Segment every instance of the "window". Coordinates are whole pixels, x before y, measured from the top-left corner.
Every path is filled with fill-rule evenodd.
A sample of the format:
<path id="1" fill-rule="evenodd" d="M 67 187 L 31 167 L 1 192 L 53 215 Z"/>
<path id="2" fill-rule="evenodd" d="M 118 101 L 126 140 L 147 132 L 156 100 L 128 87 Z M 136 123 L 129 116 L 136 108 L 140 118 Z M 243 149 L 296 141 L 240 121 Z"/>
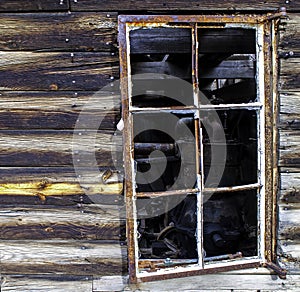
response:
<path id="1" fill-rule="evenodd" d="M 124 123 L 124 155 L 129 273 L 131 282 L 152 280 L 250 267 L 274 261 L 275 254 L 276 158 L 276 27 L 279 14 L 259 16 L 119 16 L 119 38 L 121 65 L 122 112 Z"/>

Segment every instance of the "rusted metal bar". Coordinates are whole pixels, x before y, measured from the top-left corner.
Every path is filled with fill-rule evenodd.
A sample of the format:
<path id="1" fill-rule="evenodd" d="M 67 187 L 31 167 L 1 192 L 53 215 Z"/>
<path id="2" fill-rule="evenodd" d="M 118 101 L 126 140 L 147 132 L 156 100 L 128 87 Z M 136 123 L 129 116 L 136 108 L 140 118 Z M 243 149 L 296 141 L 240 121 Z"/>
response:
<path id="1" fill-rule="evenodd" d="M 173 190 L 169 191 L 153 192 L 141 192 L 136 194 L 137 197 L 140 198 L 147 197 L 152 198 L 164 196 L 181 195 L 185 195 L 199 192 L 199 189 L 184 189 L 182 190 Z"/>
<path id="2" fill-rule="evenodd" d="M 223 260 L 232 259 L 241 258 L 243 256 L 241 252 L 238 252 L 234 254 L 218 255 L 220 256 L 206 257 L 204 258 L 204 262 L 219 261 Z"/>
<path id="3" fill-rule="evenodd" d="M 272 270 L 273 271 L 280 277 L 278 278 L 285 279 L 286 279 L 287 271 L 284 269 L 283 269 L 274 263 L 272 262 L 267 262 L 266 264 L 265 262 L 262 266 Z"/>
<path id="4" fill-rule="evenodd" d="M 147 107 L 143 108 L 139 107 L 130 107 L 130 112 L 159 112 L 168 111 L 168 112 L 176 110 L 178 111 L 189 110 L 196 110 L 196 107 L 194 106 L 172 106 L 168 107 L 156 107 L 158 108 L 151 107 Z"/>
<path id="5" fill-rule="evenodd" d="M 228 15 L 123 15 L 119 16 L 119 21 L 122 23 L 127 23 L 131 26 L 142 26 L 142 27 L 170 25 L 178 23 L 188 22 L 193 23 L 201 22 L 206 23 L 243 23 L 256 24 L 265 21 L 266 17 L 270 17 L 272 15 L 271 13 L 266 15 L 238 15 L 234 14 Z"/>
<path id="6" fill-rule="evenodd" d="M 202 105 L 200 106 L 200 110 L 221 110 L 240 109 L 258 109 L 262 107 L 262 103 L 258 102 L 252 102 L 250 103 L 233 104 L 229 104 L 211 105 Z"/>
<path id="7" fill-rule="evenodd" d="M 178 266 L 186 265 L 197 264 L 198 260 L 196 259 L 173 259 L 168 258 L 164 259 L 160 259 L 156 260 L 157 259 L 151 260 L 139 260 L 139 269 L 143 270 L 147 270 L 154 271 L 160 268 L 162 268 Z"/>
<path id="8" fill-rule="evenodd" d="M 150 275 L 145 274 L 140 276 L 139 280 L 143 282 L 150 281 L 158 281 L 164 279 L 170 279 L 174 278 L 187 277 L 199 275 L 213 274 L 214 273 L 231 271 L 233 270 L 248 269 L 256 267 L 259 267 L 260 263 L 259 261 L 254 261 L 256 262 L 252 262 L 239 264 L 228 266 L 223 266 L 211 268 L 184 270 L 186 271 L 168 273 L 160 274 L 154 275 L 156 274 L 148 274 Z"/>
<path id="9" fill-rule="evenodd" d="M 247 190 L 258 189 L 262 187 L 259 183 L 253 183 L 255 184 L 251 184 L 239 186 L 228 187 L 212 188 L 204 188 L 203 192 L 206 193 L 218 193 L 231 192 L 242 191 Z"/>

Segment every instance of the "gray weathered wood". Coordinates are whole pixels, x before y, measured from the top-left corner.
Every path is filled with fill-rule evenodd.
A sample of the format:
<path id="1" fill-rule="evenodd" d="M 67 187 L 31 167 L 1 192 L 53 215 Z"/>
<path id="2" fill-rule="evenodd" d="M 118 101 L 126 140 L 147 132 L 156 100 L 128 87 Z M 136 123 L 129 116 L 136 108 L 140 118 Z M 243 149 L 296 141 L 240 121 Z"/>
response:
<path id="1" fill-rule="evenodd" d="M 1 208 L 0 213 L 0 240 L 7 240 L 12 239 L 17 240 L 32 239 L 30 240 L 51 239 L 69 239 L 102 240 L 124 240 L 125 230 L 125 219 L 120 219 L 120 213 L 117 208 L 112 208 L 104 205 L 97 208 L 89 208 L 88 206 L 78 205 L 77 207 L 69 208 L 39 208 L 35 206 L 27 207 L 20 206 L 13 208 Z"/>
<path id="2" fill-rule="evenodd" d="M 280 93 L 280 113 L 283 114 L 299 114 L 300 116 L 300 93 L 298 89 L 294 89 L 296 90 L 282 91 Z"/>
<path id="3" fill-rule="evenodd" d="M 19 14 L 4 14 L 0 15 L 0 28 L 1 32 L 0 39 L 0 50 L 8 50 L 53 51 L 117 51 L 117 13 L 110 13 L 108 18 L 107 13 L 31 13 Z M 52 1 L 54 4 L 60 1 Z"/>
<path id="4" fill-rule="evenodd" d="M 125 11 L 130 10 L 135 11 L 140 10 L 145 11 L 149 10 L 162 11 L 168 11 L 172 10 L 176 11 L 181 10 L 191 10 L 194 14 L 199 10 L 225 10 L 229 12 L 237 10 L 267 10 L 276 11 L 281 5 L 286 5 L 289 10 L 295 10 L 299 9 L 296 1 L 292 1 L 285 3 L 279 0 L 271 0 L 266 2 L 251 0 L 244 2 L 234 0 L 230 0 L 225 2 L 220 0 L 216 1 L 206 0 L 200 2 L 196 0 L 174 0 L 170 1 L 148 0 L 121 1 L 113 0 L 93 0 L 77 1 L 71 0 L 71 9 L 75 11 Z"/>
<path id="5" fill-rule="evenodd" d="M 2 0 L 0 3 L 0 11 L 48 11 L 66 11 L 69 7 L 69 1 L 65 0 L 60 1 L 46 0 Z"/>
<path id="6" fill-rule="evenodd" d="M 59 274 L 80 275 L 121 275 L 126 268 L 126 248 L 121 246 L 118 242 L 115 243 L 111 242 L 103 243 L 100 241 L 60 241 L 56 240 L 46 241 L 31 240 L 25 241 L 18 240 L 16 241 L 1 241 L 0 246 L 1 273 L 6 274 L 50 274 L 55 273 Z"/>
<path id="7" fill-rule="evenodd" d="M 48 275 L 35 276 L 31 275 L 30 276 L 10 275 L 3 275 L 1 281 L 1 292 L 20 292 L 18 291 L 26 292 L 74 292 L 74 288 L 78 292 L 93 292 L 93 285 L 92 276 L 74 276 L 64 275 L 60 276 L 58 275 L 54 276 Z"/>
<path id="8" fill-rule="evenodd" d="M 96 92 L 52 91 L 48 92 L 34 91 L 1 91 L 0 96 L 0 129 L 73 129 L 75 126 L 81 112 L 83 109 L 87 123 L 83 123 L 77 124 L 77 127 L 87 129 L 91 128 L 91 124 L 88 123 L 96 119 L 99 120 L 99 129 L 112 130 L 116 130 L 116 125 L 120 119 L 120 102 L 121 97 L 117 93 L 109 92 Z"/>
<path id="9" fill-rule="evenodd" d="M 130 285 L 126 283 L 127 279 L 126 277 L 108 276 L 99 277 L 93 281 L 94 291 L 119 291 L 126 288 L 126 291 L 136 291 L 137 289 L 143 291 L 249 291 L 257 290 L 262 291 L 297 291 L 298 286 L 300 283 L 299 275 L 288 275 L 287 280 L 281 280 L 276 276 L 265 273 L 266 269 L 258 269 L 259 273 L 252 270 L 244 270 L 244 274 L 233 274 L 230 272 L 211 275 L 199 276 L 195 276 L 187 278 L 180 278 L 168 280 L 145 283 L 140 283 L 136 285 Z"/>
<path id="10" fill-rule="evenodd" d="M 5 52 L 1 51 L 0 54 L 0 89 L 5 90 L 98 90 L 112 81 L 110 77 L 118 78 L 119 74 L 119 65 L 117 56 L 113 56 L 109 53 L 84 53 L 80 52 L 74 53 L 59 53 Z"/>
<path id="11" fill-rule="evenodd" d="M 291 51 L 299 51 L 300 41 L 300 14 L 298 13 L 290 13 L 288 17 L 288 20 L 283 20 L 280 22 L 284 25 L 282 25 L 282 29 L 280 31 L 280 36 L 279 47 L 282 51 L 286 52 Z"/>
<path id="12" fill-rule="evenodd" d="M 297 89 L 299 88 L 300 80 L 300 68 L 299 64 L 300 62 L 300 58 L 291 58 L 287 59 L 281 59 L 281 63 L 280 61 L 281 66 L 280 77 L 279 79 L 281 90 L 287 91 L 285 90 Z"/>
<path id="13" fill-rule="evenodd" d="M 279 165 L 282 166 L 287 166 L 300 167 L 300 138 L 299 131 L 282 131 L 284 130 L 280 131 L 280 150 Z"/>
<path id="14" fill-rule="evenodd" d="M 89 131 L 79 130 L 75 132 L 69 131 L 52 131 L 4 131 L 0 132 L 0 143 L 1 147 L 0 158 L 0 166 L 62 166 L 73 165 L 73 135 L 77 137 L 75 142 L 78 153 L 74 153 L 74 160 L 78 161 L 78 165 L 83 167 L 91 165 L 87 160 L 91 158 L 90 154 L 94 152 L 99 166 L 114 166 L 113 158 L 122 154 L 122 140 L 112 134 L 114 132 L 99 132 L 96 136 L 95 144 L 90 143 L 95 135 Z"/>

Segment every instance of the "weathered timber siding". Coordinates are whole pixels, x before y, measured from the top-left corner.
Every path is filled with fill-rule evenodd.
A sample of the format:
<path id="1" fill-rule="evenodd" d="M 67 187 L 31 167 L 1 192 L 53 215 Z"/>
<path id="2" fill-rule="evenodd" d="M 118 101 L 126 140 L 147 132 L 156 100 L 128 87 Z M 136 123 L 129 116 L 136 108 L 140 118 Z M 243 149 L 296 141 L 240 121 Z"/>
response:
<path id="1" fill-rule="evenodd" d="M 86 196 L 72 165 L 72 133 L 81 111 L 98 90 L 119 77 L 119 70 L 117 18 L 118 14 L 159 13 L 212 13 L 257 12 L 275 11 L 281 6 L 286 6 L 289 13 L 289 19 L 281 21 L 279 46 L 280 54 L 280 114 L 278 124 L 280 145 L 279 152 L 280 190 L 278 196 L 278 259 L 282 267 L 287 268 L 289 273 L 286 281 L 282 280 L 264 268 L 182 279 L 175 279 L 164 282 L 145 283 L 131 288 L 149 291 L 173 290 L 213 290 L 217 291 L 252 290 L 266 291 L 275 290 L 297 291 L 299 287 L 300 261 L 300 157 L 299 139 L 300 127 L 299 40 L 300 22 L 299 3 L 295 1 L 276 0 L 268 1 L 192 1 L 175 0 L 169 1 L 147 0 L 124 1 L 106 0 L 42 0 L 18 1 L 0 1 L 0 221 L 0 255 L 1 291 L 120 291 L 128 286 L 122 175 L 115 170 L 110 151 L 115 148 L 116 154 L 121 152 L 122 146 L 120 139 L 115 139 L 116 125 L 120 118 L 120 97 L 113 89 L 99 94 L 93 110 L 89 109 L 88 116 L 92 119 L 96 116 L 102 118 L 98 134 L 96 155 L 100 171 L 96 174 L 89 169 L 85 169 L 85 182 L 91 196 Z M 87 132 L 82 138 L 82 147 L 89 146 L 90 137 Z"/>
<path id="2" fill-rule="evenodd" d="M 299 64 L 300 60 L 299 39 L 300 13 L 290 13 L 288 21 L 283 21 L 280 32 L 279 48 L 281 57 L 280 62 L 280 82 L 279 86 L 280 92 L 279 138 L 279 151 L 280 189 L 278 205 L 279 216 L 278 233 L 278 259 L 282 266 L 286 268 L 292 273 L 299 273 L 300 267 L 300 252 L 299 254 L 300 238 L 299 218 L 300 212 L 300 150 L 299 146 L 300 122 L 300 93 Z"/>

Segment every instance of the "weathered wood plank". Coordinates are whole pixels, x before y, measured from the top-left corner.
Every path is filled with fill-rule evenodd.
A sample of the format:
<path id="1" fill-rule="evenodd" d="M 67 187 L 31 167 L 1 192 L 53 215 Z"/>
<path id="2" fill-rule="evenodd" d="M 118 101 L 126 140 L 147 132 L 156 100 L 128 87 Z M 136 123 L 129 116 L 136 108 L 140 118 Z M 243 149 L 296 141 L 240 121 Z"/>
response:
<path id="1" fill-rule="evenodd" d="M 279 208 L 279 222 L 280 222 L 278 231 L 279 239 L 286 240 L 299 240 L 300 238 L 300 212 L 299 203 L 297 204 L 281 205 Z"/>
<path id="2" fill-rule="evenodd" d="M 194 12 L 198 10 L 224 10 L 228 11 L 243 10 L 267 10 L 276 11 L 281 5 L 286 5 L 288 10 L 295 10 L 299 9 L 296 1 L 292 1 L 285 3 L 279 0 L 272 0 L 265 2 L 253 0 L 243 2 L 235 0 L 223 1 L 217 1 L 205 0 L 200 2 L 195 0 L 174 0 L 170 1 L 148 0 L 121 1 L 113 0 L 93 0 L 77 1 L 71 0 L 71 10 L 76 11 L 125 11 L 129 10 L 136 11 L 140 10 L 144 11 L 151 10 L 159 11 L 182 10 L 189 10 Z"/>
<path id="3" fill-rule="evenodd" d="M 300 14 L 298 13 L 290 13 L 288 19 L 289 20 L 282 20 L 283 27 L 280 32 L 279 48 L 283 51 L 288 51 L 299 50 L 300 44 Z"/>
<path id="4" fill-rule="evenodd" d="M 60 183 L 78 183 L 79 175 L 84 173 L 84 182 L 92 184 L 96 183 L 99 184 L 117 184 L 123 182 L 123 175 L 115 171 L 111 168 L 99 168 L 97 172 L 92 168 L 79 168 L 80 173 L 76 172 L 73 167 L 22 167 L 0 167 L 0 183 L 16 183 L 37 182 Z M 98 179 L 101 178 L 101 181 Z"/>
<path id="5" fill-rule="evenodd" d="M 103 276 L 99 277 L 95 276 L 93 280 L 94 291 L 135 291 L 141 286 L 129 285 L 128 282 L 128 276 Z M 264 277 L 269 280 L 271 285 L 273 278 L 277 276 L 271 276 L 271 271 L 265 268 L 254 268 L 252 269 L 245 269 L 226 272 L 215 275 L 216 280 L 221 279 L 222 277 L 226 278 L 227 276 L 231 277 L 236 276 L 237 278 L 248 275 L 248 282 L 256 281 L 257 277 L 261 279 Z M 189 290 L 188 291 L 242 291 L 249 291 L 249 289 L 245 288 L 244 289 L 244 285 L 240 286 L 235 286 L 236 289 L 225 288 L 221 285 L 219 281 L 214 282 L 216 283 L 211 282 L 207 284 L 203 283 L 203 286 Z M 187 291 L 184 286 L 184 283 L 190 281 L 190 278 L 182 278 L 178 279 L 179 285 L 177 291 Z M 164 285 L 164 281 L 159 281 L 162 285 L 160 290 L 153 289 L 147 286 L 147 291 L 167 291 Z M 199 278 L 205 282 L 206 276 L 200 276 L 194 277 L 191 279 Z M 292 279 L 296 277 L 293 276 L 288 279 L 288 283 L 293 284 Z M 280 291 L 285 290 L 284 285 L 282 286 L 284 287 L 277 290 Z M 266 289 L 258 290 L 261 291 L 271 291 Z M 158 282 L 152 282 L 148 284 L 154 283 L 158 285 Z"/>
<path id="6" fill-rule="evenodd" d="M 94 291 L 138 291 L 136 290 L 145 291 L 206 291 L 294 291 L 296 292 L 300 283 L 299 275 L 288 275 L 286 280 L 279 279 L 277 276 L 268 274 L 261 274 L 253 273 L 252 269 L 252 274 L 248 273 L 235 275 L 229 272 L 202 276 L 196 276 L 185 278 L 179 278 L 161 281 L 156 281 L 145 283 L 140 283 L 136 285 L 128 285 L 126 277 L 116 276 L 105 276 L 94 279 L 93 282 Z"/>
<path id="7" fill-rule="evenodd" d="M 0 89 L 3 90 L 98 90 L 113 80 L 110 78 L 118 78 L 119 74 L 119 64 L 117 56 L 113 56 L 109 53 L 84 53 L 80 52 L 74 53 L 54 53 L 20 52 L 2 52 L 0 54 Z"/>
<path id="8" fill-rule="evenodd" d="M 39 208 L 35 206 L 30 207 L 5 208 L 1 208 L 0 213 L 0 240 L 24 240 L 29 239 L 33 240 L 50 239 L 68 239 L 101 240 L 124 240 L 125 236 L 125 219 L 120 219 L 120 214 L 117 208 L 114 209 L 104 206 L 104 208 L 89 208 L 81 205 L 76 208 Z"/>
<path id="9" fill-rule="evenodd" d="M 299 131 L 300 129 L 300 114 L 280 114 L 280 121 L 278 127 L 279 125 L 280 129 L 287 130 L 295 130 Z"/>
<path id="10" fill-rule="evenodd" d="M 281 59 L 280 66 L 281 70 L 280 71 L 280 78 L 279 78 L 281 90 L 285 90 L 284 91 L 292 89 L 297 89 L 299 88 L 300 80 L 300 58 L 290 58 L 288 59 Z"/>
<path id="11" fill-rule="evenodd" d="M 26 1 L 22 0 L 6 0 L 0 2 L 0 10 L 1 12 L 6 11 L 67 11 L 69 8 L 69 1 L 65 0 L 60 1 L 46 0 L 30 0 Z"/>
<path id="12" fill-rule="evenodd" d="M 53 274 L 86 275 L 121 275 L 126 269 L 127 262 L 126 251 L 126 247 L 122 247 L 119 243 L 108 242 L 107 244 L 100 241 L 60 241 L 56 240 L 46 241 L 34 241 L 30 240 L 26 241 L 9 241 L 0 241 L 1 274 Z"/>
<path id="13" fill-rule="evenodd" d="M 280 148 L 279 162 L 279 166 L 287 166 L 300 167 L 300 136 L 299 131 L 282 131 L 284 130 L 280 131 L 280 143 L 279 150 Z"/>
<path id="14" fill-rule="evenodd" d="M 40 205 L 73 206 L 91 204 L 96 202 L 104 204 L 118 204 L 122 205 L 124 200 L 122 195 L 123 189 L 123 179 L 122 175 L 109 168 L 99 169 L 99 171 L 89 168 L 80 168 L 76 173 L 74 169 L 70 167 L 26 167 L 22 168 L 18 167 L 0 167 L 0 205 L 10 207 L 24 205 Z M 82 184 L 82 187 L 79 183 L 79 175 Z M 42 185 L 46 188 L 41 189 Z M 88 187 L 88 192 L 85 191 Z"/>
<path id="15" fill-rule="evenodd" d="M 105 13 L 27 13 L 25 14 L 4 14 L 0 15 L 0 28 L 1 32 L 0 41 L 0 50 L 26 50 L 35 51 L 39 50 L 50 51 L 117 51 L 117 13 L 110 13 L 109 16 Z M 51 1 L 55 3 L 60 1 Z"/>
<path id="16" fill-rule="evenodd" d="M 116 130 L 116 125 L 120 118 L 120 96 L 111 92 L 92 92 L 56 91 L 46 92 L 36 91 L 32 92 L 28 91 L 24 91 L 20 92 L 16 91 L 1 91 L 0 96 L 0 129 L 74 129 L 80 113 L 83 109 L 87 121 L 94 121 L 96 116 L 99 121 L 99 129 L 104 130 Z M 79 123 L 77 127 L 88 129 L 92 126 L 87 123 Z"/>
<path id="17" fill-rule="evenodd" d="M 281 91 L 280 94 L 280 113 L 283 114 L 300 114 L 300 94 L 299 90 L 295 89 L 297 90 Z"/>
<path id="18" fill-rule="evenodd" d="M 48 275 L 31 275 L 27 276 L 15 275 L 3 275 L 2 280 L 1 291 L 4 292 L 35 292 L 33 291 L 42 292 L 74 292 L 74 288 L 78 292 L 93 292 L 93 287 L 92 276 L 74 276 L 64 275 L 62 276 L 58 275 L 54 276 Z"/>
<path id="19" fill-rule="evenodd" d="M 294 239 L 296 240 L 291 240 L 281 241 L 280 247 L 282 252 L 285 254 L 290 256 L 292 262 L 293 260 L 298 261 L 299 265 L 299 270 L 300 268 L 300 240 Z"/>
<path id="20" fill-rule="evenodd" d="M 52 196 L 81 195 L 85 194 L 85 190 L 77 183 L 53 183 L 45 181 L 38 182 L 11 183 L 4 183 L 0 184 L 0 195 L 19 195 L 36 196 L 40 197 L 40 199 L 45 201 L 48 196 Z M 90 184 L 89 185 L 85 184 L 84 186 L 89 188 L 87 193 L 90 195 L 103 194 L 101 195 L 119 194 L 122 190 L 122 183 L 106 184 L 99 184 L 100 180 L 98 178 L 98 183 Z"/>
<path id="21" fill-rule="evenodd" d="M 92 158 L 91 153 L 95 153 L 98 166 L 114 167 L 114 162 L 113 157 L 122 155 L 122 141 L 121 137 L 113 135 L 113 132 L 100 132 L 96 135 L 88 131 L 52 131 L 48 131 L 1 131 L 0 134 L 0 166 L 64 166 L 73 165 L 73 158 L 72 153 L 74 152 L 74 158 L 78 165 L 83 167 L 88 166 Z M 73 135 L 77 137 L 75 141 L 77 149 L 73 151 Z M 96 137 L 95 144 L 90 142 Z"/>

